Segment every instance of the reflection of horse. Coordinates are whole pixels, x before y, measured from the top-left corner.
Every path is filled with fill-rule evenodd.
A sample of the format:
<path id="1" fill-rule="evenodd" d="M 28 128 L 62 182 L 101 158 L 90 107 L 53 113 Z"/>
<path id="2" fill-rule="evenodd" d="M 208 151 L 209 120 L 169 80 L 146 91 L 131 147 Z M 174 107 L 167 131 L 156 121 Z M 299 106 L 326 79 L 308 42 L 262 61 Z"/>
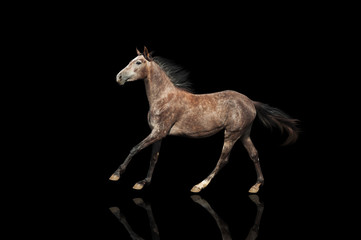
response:
<path id="1" fill-rule="evenodd" d="M 141 207 L 145 209 L 147 213 L 149 220 L 152 237 L 153 240 L 159 239 L 159 233 L 158 228 L 154 219 L 153 213 L 151 207 L 152 206 L 148 203 L 144 202 L 142 198 L 135 198 L 133 200 L 136 205 Z M 145 240 L 142 238 L 133 231 L 131 227 L 128 223 L 125 217 L 120 211 L 118 207 L 112 207 L 108 209 L 117 217 L 117 218 L 123 225 L 126 229 L 130 235 L 133 240 Z"/>
<path id="2" fill-rule="evenodd" d="M 224 240 L 232 240 L 231 235 L 228 226 L 217 214 L 212 208 L 207 201 L 203 199 L 198 195 L 193 195 L 191 197 L 193 201 L 199 204 L 209 212 L 210 214 L 215 220 L 221 232 L 222 238 Z M 261 219 L 264 207 L 263 203 L 260 203 L 259 198 L 257 195 L 250 195 L 249 198 L 256 204 L 257 208 L 257 212 L 254 224 L 250 230 L 246 240 L 253 240 L 257 238 L 259 229 L 259 226 Z"/>
<path id="3" fill-rule="evenodd" d="M 244 95 L 234 91 L 225 91 L 208 94 L 192 94 L 186 89 L 187 85 L 183 74 L 176 74 L 182 72 L 168 64 L 163 60 L 151 57 L 146 47 L 142 54 L 137 50 L 138 56 L 131 61 L 126 67 L 117 74 L 116 80 L 120 85 L 140 79 L 144 79 L 150 109 L 148 113 L 148 122 L 152 130 L 148 136 L 131 150 L 129 155 L 109 179 L 116 181 L 125 170 L 134 155 L 149 145 L 153 144 L 153 150 L 147 177 L 143 180 L 136 183 L 133 188 L 138 190 L 150 183 L 158 157 L 162 139 L 168 135 L 176 135 L 197 138 L 210 136 L 224 129 L 224 143 L 221 155 L 216 166 L 209 176 L 190 190 L 194 192 L 199 192 L 206 187 L 222 167 L 227 163 L 231 149 L 237 140 L 241 140 L 254 164 L 257 175 L 257 182 L 250 188 L 250 193 L 256 193 L 264 182 L 257 151 L 250 138 L 251 128 L 256 115 L 266 127 L 277 127 L 288 132 L 288 137 L 284 144 L 292 143 L 297 139 L 298 131 L 296 124 L 297 120 L 291 118 L 280 110 L 259 102 L 252 101 Z"/>
<path id="4" fill-rule="evenodd" d="M 259 230 L 259 227 L 260 223 L 264 208 L 264 204 L 259 201 L 259 197 L 256 195 L 249 195 L 250 199 L 255 203 L 257 207 L 257 211 L 255 220 L 254 224 L 250 230 L 246 240 L 253 240 L 257 238 Z"/>
<path id="5" fill-rule="evenodd" d="M 215 220 L 219 228 L 221 233 L 222 239 L 227 240 L 231 240 L 231 234 L 228 227 L 227 223 L 222 220 L 212 208 L 209 203 L 198 195 L 191 196 L 192 200 L 200 205 L 207 210 L 210 214 Z M 247 237 L 246 240 L 254 240 L 257 238 L 261 219 L 264 207 L 262 203 L 261 204 L 257 195 L 249 195 L 250 199 L 256 204 L 257 208 L 257 212 L 254 224 L 251 228 Z M 135 204 L 145 209 L 147 213 L 148 217 L 153 240 L 159 239 L 159 233 L 157 225 L 154 218 L 151 206 L 149 203 L 144 202 L 142 198 L 135 198 L 133 200 Z M 121 213 L 118 207 L 110 207 L 109 209 L 116 217 L 122 224 L 126 229 L 133 240 L 144 240 L 140 236 L 135 233 L 127 221 L 125 216 Z"/>

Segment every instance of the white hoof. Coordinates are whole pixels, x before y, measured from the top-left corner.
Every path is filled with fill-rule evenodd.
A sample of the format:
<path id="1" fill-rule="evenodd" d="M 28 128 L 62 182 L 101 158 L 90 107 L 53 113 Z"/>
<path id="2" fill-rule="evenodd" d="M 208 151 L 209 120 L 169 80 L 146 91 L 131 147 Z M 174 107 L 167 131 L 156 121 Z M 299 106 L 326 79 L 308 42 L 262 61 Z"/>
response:
<path id="1" fill-rule="evenodd" d="M 257 183 L 251 187 L 249 191 L 249 193 L 257 193 L 259 191 L 259 187 L 261 184 L 262 183 Z"/>
<path id="2" fill-rule="evenodd" d="M 120 180 L 118 179 L 121 177 L 113 174 L 109 179 L 109 180 L 114 181 Z"/>
<path id="3" fill-rule="evenodd" d="M 201 191 L 202 189 L 197 186 L 194 186 L 191 190 L 191 192 L 197 193 Z"/>
<path id="4" fill-rule="evenodd" d="M 136 183 L 133 187 L 133 189 L 137 190 L 141 190 L 144 186 L 144 184 L 142 184 Z"/>

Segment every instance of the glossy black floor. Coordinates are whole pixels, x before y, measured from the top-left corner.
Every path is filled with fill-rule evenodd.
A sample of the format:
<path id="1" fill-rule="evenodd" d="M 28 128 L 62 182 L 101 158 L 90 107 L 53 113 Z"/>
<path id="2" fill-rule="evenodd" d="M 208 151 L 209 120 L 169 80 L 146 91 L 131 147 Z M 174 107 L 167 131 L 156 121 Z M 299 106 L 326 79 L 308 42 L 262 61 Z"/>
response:
<path id="1" fill-rule="evenodd" d="M 305 138 L 301 136 L 298 144 L 281 148 L 267 138 L 255 137 L 260 153 L 265 180 L 265 184 L 258 194 L 249 194 L 248 190 L 256 179 L 254 167 L 242 145 L 238 143 L 232 152 L 229 164 L 218 174 L 208 187 L 198 194 L 191 193 L 190 189 L 207 175 L 215 165 L 221 149 L 222 133 L 207 139 L 191 139 L 170 137 L 164 141 L 151 185 L 141 191 L 132 190 L 134 183 L 144 178 L 147 170 L 150 149 L 145 150 L 134 158 L 127 171 L 118 182 L 109 182 L 108 178 L 127 153 L 126 147 L 114 143 L 110 148 L 103 148 L 104 152 L 97 162 L 97 168 L 87 172 L 89 176 L 80 187 L 79 192 L 85 189 L 90 189 L 78 204 L 77 220 L 77 230 L 87 235 L 118 239 L 304 239 L 310 236 L 317 238 L 319 233 L 320 202 L 317 192 L 311 186 L 314 172 L 302 166 L 311 162 L 305 143 Z"/>
<path id="2" fill-rule="evenodd" d="M 115 74 L 121 69 L 135 56 L 133 46 L 117 63 L 107 60 L 111 67 L 107 68 L 103 64 L 102 73 L 96 72 L 103 82 L 92 76 L 90 84 L 94 84 L 85 95 L 88 99 L 79 109 L 81 118 L 75 122 L 77 131 L 73 146 L 79 154 L 77 158 L 83 165 L 84 178 L 78 189 L 89 189 L 82 202 L 86 208 L 82 210 L 77 221 L 82 225 L 83 233 L 104 238 L 121 239 L 305 239 L 310 235 L 317 236 L 319 227 L 317 220 L 318 213 L 314 206 L 320 203 L 313 185 L 316 174 L 314 166 L 317 155 L 314 150 L 315 142 L 312 136 L 311 112 L 308 112 L 309 102 L 305 100 L 304 92 L 307 88 L 306 83 L 299 80 L 289 81 L 294 73 L 290 70 L 279 78 L 269 79 L 268 74 L 277 74 L 273 67 L 263 65 L 262 72 L 257 78 L 250 73 L 258 71 L 256 67 L 247 70 L 247 77 L 242 77 L 242 72 L 236 77 L 222 78 L 218 76 L 223 71 L 214 69 L 217 64 L 213 62 L 210 68 L 197 54 L 192 55 L 190 64 L 184 57 L 179 59 L 194 71 L 196 92 L 204 93 L 227 89 L 232 89 L 244 93 L 252 99 L 264 102 L 281 109 L 301 121 L 300 126 L 302 130 L 298 141 L 293 145 L 282 147 L 280 145 L 286 136 L 277 130 L 269 131 L 256 120 L 253 127 L 251 136 L 259 152 L 265 183 L 258 194 L 250 195 L 247 190 L 254 184 L 256 177 L 254 166 L 241 143 L 237 143 L 231 152 L 230 161 L 213 180 L 208 187 L 198 194 L 191 193 L 190 189 L 206 177 L 213 169 L 221 152 L 223 140 L 223 132 L 204 139 L 191 139 L 179 137 L 167 137 L 162 143 L 159 160 L 156 166 L 151 185 L 141 191 L 132 190 L 132 186 L 145 177 L 149 163 L 151 148 L 146 148 L 134 157 L 126 172 L 117 183 L 107 180 L 113 172 L 126 157 L 132 147 L 146 137 L 149 132 L 146 118 L 148 106 L 142 81 L 127 84 L 121 87 L 115 83 Z M 238 63 L 235 57 L 222 64 L 231 66 Z M 207 78 L 201 78 L 199 67 L 207 71 Z M 172 59 L 176 58 L 178 54 L 169 54 Z M 232 58 L 233 53 L 224 55 Z M 226 74 L 232 76 L 232 69 Z M 297 73 L 295 79 L 301 78 Z M 313 94 L 309 91 L 308 98 Z"/>
<path id="3" fill-rule="evenodd" d="M 132 26 L 132 33 L 125 31 L 123 27 L 130 21 L 110 25 L 85 24 L 71 32 L 67 47 L 57 49 L 60 56 L 69 55 L 66 63 L 70 71 L 62 74 L 61 79 L 67 82 L 58 101 L 64 113 L 57 115 L 60 135 L 65 136 L 65 148 L 71 150 L 63 157 L 70 160 L 66 168 L 73 169 L 79 181 L 74 183 L 78 197 L 69 196 L 75 208 L 68 217 L 71 223 L 65 224 L 65 228 L 75 230 L 82 239 L 86 236 L 104 239 L 317 239 L 320 233 L 319 219 L 322 214 L 319 186 L 313 184 L 319 180 L 317 164 L 322 159 L 317 151 L 317 132 L 315 127 L 322 119 L 316 117 L 313 99 L 319 93 L 313 84 L 321 74 L 317 72 L 318 60 L 320 55 L 318 33 L 310 23 L 288 16 L 289 21 L 277 18 L 251 22 L 226 28 L 222 25 L 197 23 L 193 28 L 194 34 L 189 33 L 190 24 L 181 23 L 166 31 L 161 27 L 149 29 L 143 26 Z M 196 93 L 206 93 L 230 89 L 243 93 L 253 100 L 260 101 L 281 109 L 293 117 L 299 119 L 302 131 L 298 140 L 294 145 L 279 147 L 286 136 L 275 129 L 272 133 L 256 120 L 250 136 L 259 152 L 265 183 L 258 194 L 250 195 L 247 190 L 256 182 L 256 174 L 253 164 L 241 143 L 237 143 L 231 153 L 229 162 L 206 188 L 198 194 L 191 193 L 190 189 L 206 177 L 215 166 L 221 152 L 223 140 L 223 132 L 204 139 L 192 139 L 177 137 L 167 137 L 163 142 L 151 185 L 141 191 L 132 190 L 132 186 L 146 176 L 151 150 L 146 148 L 134 157 L 127 170 L 118 182 L 110 182 L 108 178 L 124 159 L 132 148 L 149 134 L 147 119 L 148 104 L 142 80 L 120 86 L 115 81 L 116 74 L 136 56 L 135 46 L 142 50 L 144 44 L 156 55 L 171 59 L 188 70 Z"/>

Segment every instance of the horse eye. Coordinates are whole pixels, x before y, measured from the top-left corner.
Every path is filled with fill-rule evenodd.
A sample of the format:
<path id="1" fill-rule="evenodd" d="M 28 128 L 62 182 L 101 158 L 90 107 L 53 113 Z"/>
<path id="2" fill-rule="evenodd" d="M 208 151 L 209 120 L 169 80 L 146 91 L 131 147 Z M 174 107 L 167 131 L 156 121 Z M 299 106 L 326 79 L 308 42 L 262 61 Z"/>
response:
<path id="1" fill-rule="evenodd" d="M 136 64 L 139 65 L 143 62 L 140 61 L 137 61 Z"/>

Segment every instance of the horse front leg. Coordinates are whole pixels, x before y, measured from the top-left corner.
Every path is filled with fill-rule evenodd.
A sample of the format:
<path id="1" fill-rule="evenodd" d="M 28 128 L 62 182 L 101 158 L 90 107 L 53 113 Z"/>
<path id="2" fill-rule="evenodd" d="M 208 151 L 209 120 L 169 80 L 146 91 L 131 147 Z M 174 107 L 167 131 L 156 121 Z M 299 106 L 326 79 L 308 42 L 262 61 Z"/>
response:
<path id="1" fill-rule="evenodd" d="M 161 143 L 162 140 L 159 140 L 152 145 L 152 154 L 151 156 L 149 169 L 147 175 L 145 179 L 138 182 L 133 186 L 133 189 L 140 190 L 145 186 L 150 184 L 154 170 L 156 164 L 158 160 Z"/>
<path id="2" fill-rule="evenodd" d="M 140 151 L 146 147 L 160 140 L 166 136 L 167 131 L 161 131 L 158 129 L 153 129 L 150 135 L 149 135 L 142 141 L 139 144 L 132 148 L 129 154 L 125 160 L 112 175 L 109 179 L 110 180 L 115 181 L 119 180 L 121 174 L 125 173 L 126 168 L 134 156 L 135 155 Z"/>

